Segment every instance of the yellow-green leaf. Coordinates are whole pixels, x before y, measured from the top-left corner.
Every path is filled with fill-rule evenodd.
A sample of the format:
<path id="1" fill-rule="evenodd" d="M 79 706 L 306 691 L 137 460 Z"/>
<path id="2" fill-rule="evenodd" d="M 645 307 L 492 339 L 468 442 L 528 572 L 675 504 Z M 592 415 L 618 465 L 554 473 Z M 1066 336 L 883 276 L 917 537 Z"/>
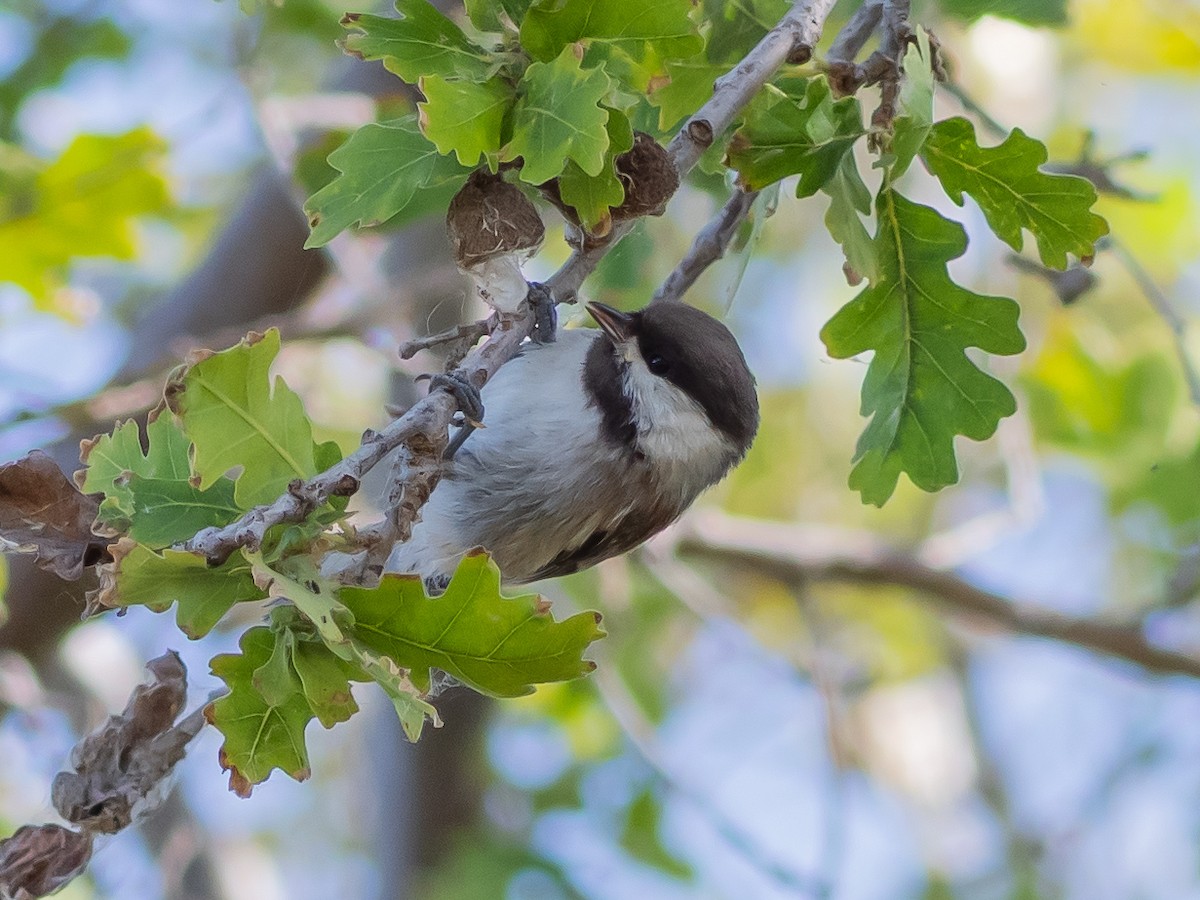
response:
<path id="1" fill-rule="evenodd" d="M 159 167 L 166 146 L 149 128 L 140 128 L 122 135 L 80 135 L 52 162 L 32 166 L 37 171 L 22 182 L 18 203 L 5 201 L 0 219 L 0 281 L 12 282 L 27 290 L 39 308 L 52 309 L 54 292 L 66 282 L 72 261 L 84 257 L 107 257 L 127 261 L 136 257 L 135 223 L 140 217 L 165 213 L 170 205 L 169 191 Z"/>
<path id="2" fill-rule="evenodd" d="M 388 574 L 375 589 L 348 587 L 341 591 L 341 600 L 355 616 L 354 634 L 365 644 L 409 670 L 414 684 L 422 691 L 429 689 L 431 668 L 436 667 L 481 692 L 502 698 L 531 693 L 537 683 L 575 679 L 593 670 L 594 664 L 581 658 L 588 645 L 604 635 L 595 612 L 583 612 L 557 623 L 550 615 L 547 602 L 534 594 L 508 599 L 500 594 L 500 572 L 489 556 L 477 552 L 464 557 L 444 594 L 430 599 L 417 576 Z"/>
<path id="3" fill-rule="evenodd" d="M 420 79 L 420 88 L 426 99 L 420 106 L 421 130 L 442 155 L 455 154 L 462 165 L 472 167 L 478 164 L 481 156 L 489 160 L 490 168 L 495 169 L 495 157 L 501 146 L 504 120 L 515 100 L 514 92 L 505 82 L 496 80 L 481 84 L 460 80 L 449 81 L 436 76 L 427 76 Z"/>
<path id="4" fill-rule="evenodd" d="M 265 781 L 276 767 L 298 781 L 308 779 L 310 771 L 304 732 L 313 714 L 303 694 L 298 689 L 270 703 L 254 686 L 254 675 L 271 659 L 277 641 L 269 628 L 256 627 L 244 632 L 240 642 L 241 653 L 218 655 L 211 660 L 212 673 L 223 680 L 229 688 L 229 694 L 217 700 L 206 709 L 207 718 L 224 736 L 220 757 L 222 767 L 230 772 L 230 788 L 240 796 L 249 797 L 254 785 Z"/>
<path id="5" fill-rule="evenodd" d="M 533 63 L 527 70 L 522 85 L 524 93 L 516 106 L 513 138 L 504 154 L 505 159 L 523 158 L 520 179 L 530 184 L 541 184 L 560 174 L 568 160 L 573 160 L 586 175 L 595 176 L 602 171 L 609 142 L 606 127 L 609 112 L 599 104 L 610 88 L 610 80 L 601 68 L 583 69 L 571 48 L 567 47 L 550 63 Z"/>
<path id="6" fill-rule="evenodd" d="M 289 482 L 316 474 L 315 451 L 311 426 L 299 397 L 278 377 L 272 389 L 268 371 L 281 346 L 278 330 L 270 329 L 263 335 L 252 335 L 229 350 L 216 353 L 187 368 L 167 386 L 168 403 L 181 419 L 185 432 L 193 444 L 193 469 L 199 477 L 199 489 L 208 488 L 236 467 L 242 470 L 235 481 L 234 498 L 242 509 L 271 502 L 285 492 Z"/>

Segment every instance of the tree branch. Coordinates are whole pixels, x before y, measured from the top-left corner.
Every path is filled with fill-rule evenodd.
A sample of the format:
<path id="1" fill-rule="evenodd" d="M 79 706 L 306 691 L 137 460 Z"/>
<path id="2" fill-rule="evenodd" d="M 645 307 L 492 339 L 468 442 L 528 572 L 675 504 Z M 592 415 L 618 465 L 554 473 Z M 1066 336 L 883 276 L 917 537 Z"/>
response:
<path id="1" fill-rule="evenodd" d="M 1154 674 L 1200 677 L 1200 659 L 1149 644 L 1137 627 L 1069 616 L 1050 610 L 1016 603 L 974 585 L 954 573 L 937 569 L 923 562 L 918 555 L 895 549 L 867 534 L 832 534 L 829 529 L 812 529 L 707 513 L 689 516 L 677 537 L 679 550 L 771 575 L 785 582 L 826 581 L 900 586 L 913 589 L 918 596 L 962 616 L 984 620 L 1012 632 L 1047 638 L 1132 663 Z"/>
<path id="2" fill-rule="evenodd" d="M 843 27 L 830 45 L 827 55 L 829 61 L 838 61 L 853 62 L 879 26 L 882 19 L 884 0 L 865 0 Z"/>
<path id="3" fill-rule="evenodd" d="M 385 456 L 402 445 L 408 447 L 407 471 L 420 474 L 420 486 L 393 479 L 389 492 L 392 497 L 406 497 L 402 513 L 388 510 L 390 525 L 374 528 L 370 536 L 377 548 L 361 556 L 358 566 L 343 567 L 340 576 L 348 582 L 367 578 L 367 568 L 383 554 L 378 544 L 401 536 L 412 522 L 440 477 L 440 460 L 457 403 L 448 391 L 440 389 L 429 394 L 381 432 L 367 431 L 359 448 L 336 465 L 306 481 L 293 483 L 288 492 L 271 504 L 255 508 L 228 526 L 205 529 L 183 545 L 185 549 L 204 555 L 212 564 L 220 564 L 240 547 L 258 548 L 267 530 L 275 524 L 300 522 L 329 498 L 356 493 L 364 475 Z M 682 177 L 694 166 L 705 149 L 723 132 L 777 69 L 786 62 L 807 61 L 835 0 L 797 0 L 789 12 L 731 72 L 717 81 L 712 98 L 693 115 L 668 146 L 669 157 Z M 511 357 L 530 332 L 535 318 L 525 303 L 517 313 L 498 313 L 496 328 L 483 344 L 468 352 L 459 369 L 478 389 Z M 634 219 L 617 225 L 604 245 L 575 252 L 546 285 L 558 303 L 572 298 L 599 261 L 632 226 Z"/>
<path id="4" fill-rule="evenodd" d="M 357 491 L 364 475 L 389 453 L 405 444 L 416 458 L 432 455 L 439 460 L 448 440 L 446 435 L 458 403 L 448 391 L 439 389 L 432 392 L 381 431 L 367 430 L 358 448 L 331 468 L 304 482 L 294 482 L 287 492 L 270 505 L 257 507 L 227 526 L 204 529 L 183 545 L 184 549 L 203 555 L 213 564 L 220 564 L 239 547 L 258 548 L 267 529 L 275 525 L 302 521 L 315 509 L 334 496 L 349 496 Z M 481 388 L 502 364 L 514 355 L 521 341 L 527 336 L 533 317 L 526 309 L 516 314 L 499 315 L 495 330 L 487 342 L 472 351 L 463 361 L 460 371 L 475 386 Z"/>
<path id="5" fill-rule="evenodd" d="M 835 0 L 797 0 L 785 16 L 740 63 L 715 83 L 713 96 L 684 125 L 667 147 L 667 152 L 681 179 L 694 167 L 700 157 L 733 122 L 741 111 L 784 63 L 802 63 L 810 58 Z M 546 283 L 558 302 L 570 302 L 604 255 L 631 230 L 636 220 L 631 219 L 616 223 L 603 244 L 578 248 L 562 267 Z"/>
<path id="6" fill-rule="evenodd" d="M 741 224 L 745 220 L 758 196 L 758 191 L 745 191 L 735 187 L 733 194 L 718 213 L 697 235 L 688 251 L 653 296 L 651 302 L 679 301 L 705 270 L 723 256 Z"/>

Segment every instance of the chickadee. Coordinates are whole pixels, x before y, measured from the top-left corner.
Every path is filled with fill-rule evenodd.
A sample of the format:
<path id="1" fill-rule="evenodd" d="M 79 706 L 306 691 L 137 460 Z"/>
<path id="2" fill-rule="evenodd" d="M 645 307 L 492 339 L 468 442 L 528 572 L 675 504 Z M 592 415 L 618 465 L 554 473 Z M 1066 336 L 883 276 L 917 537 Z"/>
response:
<path id="1" fill-rule="evenodd" d="M 480 545 L 491 552 L 507 582 L 519 583 L 572 573 L 634 548 L 678 518 L 703 490 L 719 481 L 747 453 L 760 422 L 755 383 L 735 338 L 723 324 L 700 310 L 681 303 L 665 302 L 628 314 L 594 301 L 586 306 L 601 329 L 565 330 L 551 343 L 528 343 L 482 389 L 488 427 L 475 431 L 450 460 L 409 541 L 396 548 L 388 569 L 420 573 L 426 580 L 448 576 L 466 551 Z"/>

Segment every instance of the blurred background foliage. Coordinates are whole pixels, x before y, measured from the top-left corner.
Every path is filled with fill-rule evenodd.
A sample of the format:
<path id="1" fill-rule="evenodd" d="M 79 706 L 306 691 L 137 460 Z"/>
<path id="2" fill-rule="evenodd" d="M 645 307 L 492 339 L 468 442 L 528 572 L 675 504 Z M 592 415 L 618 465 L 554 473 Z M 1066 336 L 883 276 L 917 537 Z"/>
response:
<path id="1" fill-rule="evenodd" d="M 1029 350 L 991 366 L 1018 394 L 1020 409 L 986 444 L 959 442 L 961 484 L 929 496 L 904 483 L 882 511 L 863 506 L 847 486 L 864 364 L 828 360 L 816 333 L 853 294 L 823 223 L 824 201 L 765 197 L 730 255 L 706 274 L 689 298 L 730 321 L 759 377 L 765 424 L 749 459 L 679 529 L 631 556 L 542 588 L 562 609 L 602 608 L 608 630 L 593 677 L 502 704 L 448 697 L 445 729 L 410 749 L 378 701 L 372 719 L 312 738 L 315 777 L 304 786 L 273 779 L 245 803 L 225 795 L 211 734 L 190 753 L 172 799 L 142 833 L 122 834 L 63 897 L 481 897 L 1200 898 L 1200 686 L 1189 675 L 1157 675 L 1070 643 L 1022 635 L 928 592 L 834 577 L 802 578 L 704 549 L 703 534 L 752 539 L 763 522 L 806 527 L 808 565 L 879 545 L 1019 604 L 1112 624 L 1180 654 L 1200 655 L 1200 393 L 1192 367 L 1199 282 L 1200 5 L 1191 0 L 933 0 L 913 6 L 946 49 L 955 90 L 938 92 L 939 117 L 974 107 L 1047 141 L 1056 162 L 1103 178 L 1101 207 L 1114 235 L 1073 294 L 988 236 L 977 207 L 949 208 L 914 170 L 905 191 L 965 222 L 973 240 L 954 277 L 976 291 L 1019 297 Z M 339 237 L 322 256 L 304 253 L 299 201 L 334 175 L 323 159 L 359 123 L 413 108 L 400 82 L 337 51 L 344 0 L 287 0 L 246 15 L 230 0 L 9 0 L 0 11 L 0 458 L 51 446 L 69 471 L 76 441 L 153 406 L 165 372 L 191 347 L 231 344 L 247 327 L 278 323 L 288 339 L 279 368 L 327 437 L 351 447 L 435 360 L 397 361 L 397 341 L 475 316 L 436 215 L 402 227 Z M 0 630 L 0 833 L 48 815 L 49 783 L 78 731 L 122 704 L 145 659 L 176 645 L 191 664 L 196 703 L 213 687 L 203 665 L 228 635 L 191 648 L 169 624 L 137 611 L 76 626 L 77 598 L 16 562 L 1 575 L 10 619 Z M 606 259 L 587 292 L 623 307 L 641 306 L 721 202 L 725 185 L 708 169 Z M 706 51 L 714 66 L 731 61 L 787 8 L 781 0 L 704 4 L 725 25 Z M 531 277 L 548 274 L 567 255 L 554 217 Z M 830 32 L 856 7 L 848 0 L 836 10 Z"/>

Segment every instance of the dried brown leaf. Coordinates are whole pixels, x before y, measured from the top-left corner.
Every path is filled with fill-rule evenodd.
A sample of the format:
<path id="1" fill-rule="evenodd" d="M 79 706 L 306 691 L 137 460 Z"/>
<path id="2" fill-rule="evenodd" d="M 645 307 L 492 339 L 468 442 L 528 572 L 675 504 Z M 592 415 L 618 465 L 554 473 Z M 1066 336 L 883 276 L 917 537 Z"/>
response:
<path id="1" fill-rule="evenodd" d="M 91 532 L 99 505 L 98 495 L 86 495 L 80 492 L 52 459 L 43 452 L 35 450 L 19 460 L 0 466 L 0 547 L 19 552 L 35 554 L 39 565 L 64 579 L 78 579 L 86 566 L 91 566 L 106 556 L 105 542 Z"/>
<path id="2" fill-rule="evenodd" d="M 122 714 L 110 717 L 105 725 L 78 743 L 71 753 L 71 764 L 76 772 L 61 772 L 54 780 L 51 794 L 55 807 L 64 818 L 94 832 L 113 833 L 129 825 L 136 815 L 158 800 L 157 788 L 184 754 L 187 746 L 204 722 L 200 716 L 190 716 L 177 726 L 173 725 L 186 700 L 186 668 L 173 650 L 146 664 L 154 679 L 136 688 Z"/>
<path id="3" fill-rule="evenodd" d="M 92 855 L 92 839 L 90 834 L 77 832 L 54 824 L 46 824 L 38 826 L 23 826 L 10 837 L 0 841 L 0 896 L 14 900 L 28 900 L 51 894 L 83 872 Z"/>

